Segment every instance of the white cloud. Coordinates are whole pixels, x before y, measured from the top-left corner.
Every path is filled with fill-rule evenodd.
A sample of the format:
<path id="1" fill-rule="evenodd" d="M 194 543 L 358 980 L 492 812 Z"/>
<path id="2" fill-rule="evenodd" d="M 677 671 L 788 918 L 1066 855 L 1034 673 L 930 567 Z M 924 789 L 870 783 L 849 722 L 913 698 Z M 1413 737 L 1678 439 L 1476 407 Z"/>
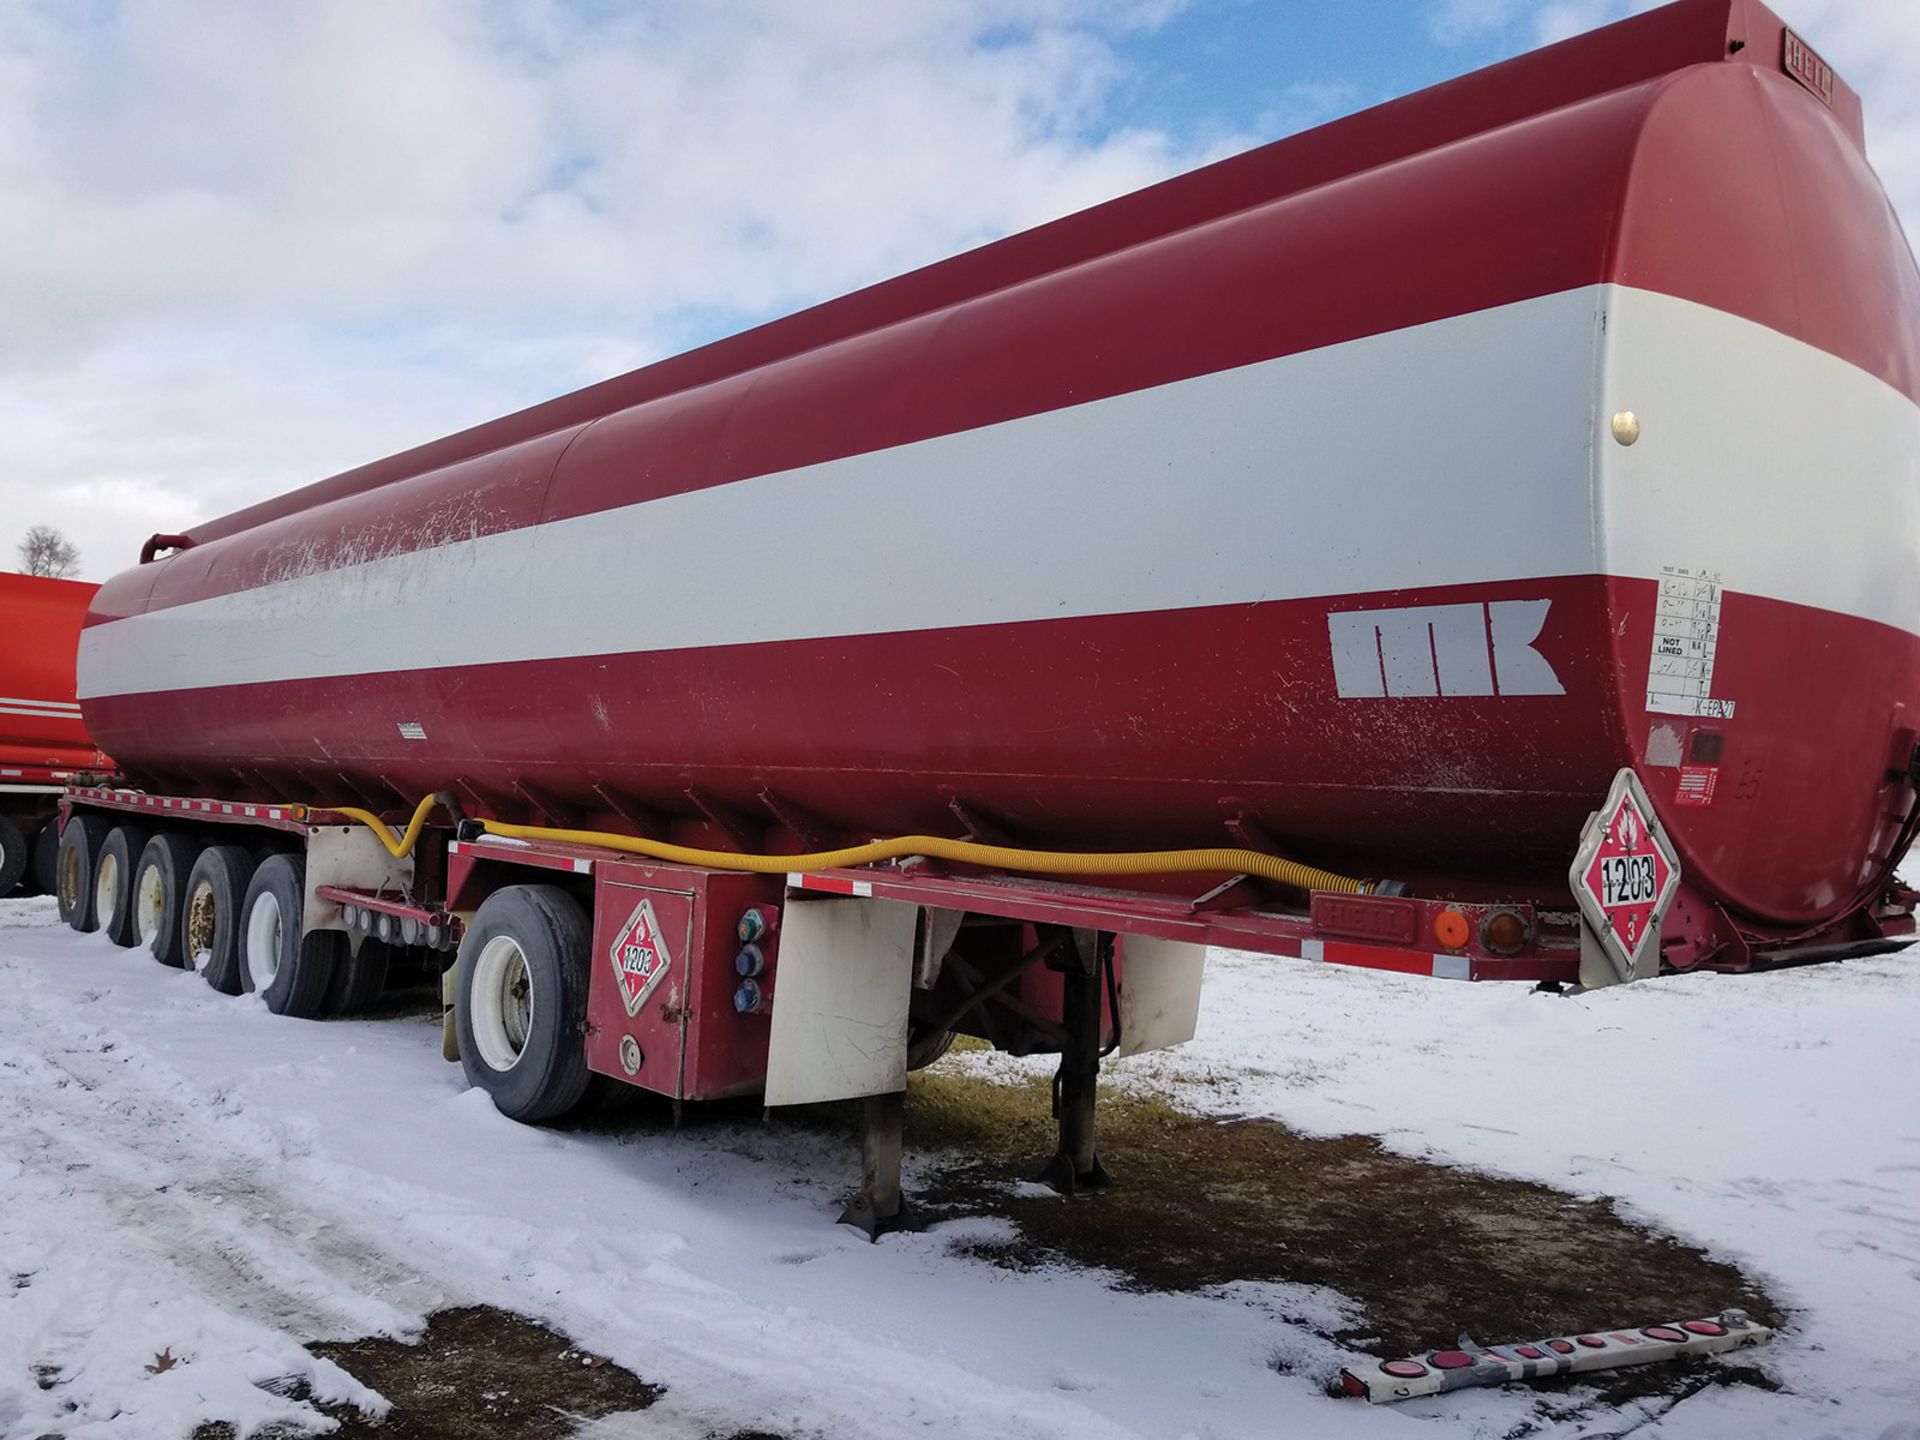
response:
<path id="1" fill-rule="evenodd" d="M 1119 42 L 1165 21 L 1184 0 L 728 0 L 644 7 L 611 0 L 311 0 L 286 5 L 204 0 L 0 0 L 0 565 L 27 524 L 48 521 L 69 531 L 96 579 L 128 563 L 146 533 L 177 529 L 308 480 L 623 370 L 756 318 L 836 293 L 1149 182 L 1252 139 L 1114 128 L 1115 99 L 1127 90 Z M 1913 227 L 1920 208 L 1920 33 L 1910 0 L 1792 0 L 1793 18 L 1866 96 L 1873 156 Z M 1450 40 L 1525 46 L 1644 7 L 1638 0 L 1431 0 L 1435 31 Z M 1351 107 L 1356 89 L 1298 84 L 1248 127 L 1273 135 Z"/>
<path id="2" fill-rule="evenodd" d="M 1114 42 L 1173 13 L 1178 0 L 917 0 L 724 0 L 710 5 L 631 8 L 588 0 L 308 0 L 296 6 L 153 0 L 71 7 L 49 2 L 0 6 L 0 547 L 33 522 L 57 523 L 80 543 L 91 576 L 123 566 L 141 539 L 651 359 L 711 332 L 867 282 L 1158 179 L 1192 159 L 1159 132 L 1108 131 L 1107 103 L 1121 75 Z"/>

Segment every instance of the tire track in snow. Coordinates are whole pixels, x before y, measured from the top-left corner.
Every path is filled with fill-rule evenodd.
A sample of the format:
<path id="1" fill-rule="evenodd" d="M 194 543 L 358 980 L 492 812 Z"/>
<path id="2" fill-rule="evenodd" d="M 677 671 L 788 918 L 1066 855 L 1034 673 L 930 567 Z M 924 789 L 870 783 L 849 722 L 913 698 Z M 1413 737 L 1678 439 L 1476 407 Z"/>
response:
<path id="1" fill-rule="evenodd" d="M 276 1156 L 235 1105 L 220 1096 L 201 1097 L 100 1030 L 40 1057 L 55 1079 L 34 1086 L 26 1106 L 8 1104 L 8 1087 L 0 1083 L 0 1133 L 21 1137 L 18 1157 L 30 1171 L 66 1178 L 110 1215 L 110 1227 L 225 1308 L 306 1339 L 409 1333 L 425 1312 L 447 1302 L 447 1294 L 338 1213 L 278 1184 Z"/>

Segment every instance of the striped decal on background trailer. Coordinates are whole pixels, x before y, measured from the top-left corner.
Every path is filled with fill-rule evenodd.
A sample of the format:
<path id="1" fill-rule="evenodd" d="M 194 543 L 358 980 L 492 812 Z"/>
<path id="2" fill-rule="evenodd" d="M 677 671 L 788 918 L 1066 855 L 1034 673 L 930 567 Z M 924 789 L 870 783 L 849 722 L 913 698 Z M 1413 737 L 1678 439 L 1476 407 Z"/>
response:
<path id="1" fill-rule="evenodd" d="M 41 717 L 80 720 L 79 702 L 13 697 L 0 697 L 0 714 L 14 714 Z"/>

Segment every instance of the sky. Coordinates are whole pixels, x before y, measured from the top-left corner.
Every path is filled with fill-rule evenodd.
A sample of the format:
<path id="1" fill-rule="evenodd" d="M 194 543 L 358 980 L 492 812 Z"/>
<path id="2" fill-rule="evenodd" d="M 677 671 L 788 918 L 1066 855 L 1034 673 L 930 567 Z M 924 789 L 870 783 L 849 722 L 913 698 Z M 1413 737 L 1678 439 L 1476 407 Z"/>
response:
<path id="1" fill-rule="evenodd" d="M 1648 7 L 1637 0 L 584 0 L 309 0 L 0 0 L 0 568 L 30 524 L 55 524 L 80 546 L 83 578 L 100 580 L 135 561 L 140 542 L 1219 158 Z M 1871 158 L 1920 237 L 1920 0 L 1775 0 L 1866 100 Z"/>

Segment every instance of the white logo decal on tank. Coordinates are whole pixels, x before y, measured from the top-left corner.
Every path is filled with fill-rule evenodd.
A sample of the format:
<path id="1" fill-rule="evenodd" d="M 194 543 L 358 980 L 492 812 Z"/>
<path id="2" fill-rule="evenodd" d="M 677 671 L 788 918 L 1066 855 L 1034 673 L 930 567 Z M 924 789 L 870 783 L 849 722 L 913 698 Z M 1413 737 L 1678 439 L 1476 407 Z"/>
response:
<path id="1" fill-rule="evenodd" d="M 1646 708 L 1650 712 L 1731 720 L 1735 711 L 1735 701 L 1711 698 L 1723 589 L 1718 571 L 1663 566 L 1658 590 L 1647 686 Z"/>
<path id="2" fill-rule="evenodd" d="M 1500 601 L 1329 613 L 1328 622 L 1337 693 L 1342 698 L 1475 697 L 1556 696 L 1566 693 L 1550 663 L 1535 647 L 1551 606 L 1550 599 Z"/>
<path id="3" fill-rule="evenodd" d="M 398 722 L 397 727 L 400 737 L 405 740 L 414 741 L 424 741 L 428 738 L 424 726 L 417 722 Z"/>

